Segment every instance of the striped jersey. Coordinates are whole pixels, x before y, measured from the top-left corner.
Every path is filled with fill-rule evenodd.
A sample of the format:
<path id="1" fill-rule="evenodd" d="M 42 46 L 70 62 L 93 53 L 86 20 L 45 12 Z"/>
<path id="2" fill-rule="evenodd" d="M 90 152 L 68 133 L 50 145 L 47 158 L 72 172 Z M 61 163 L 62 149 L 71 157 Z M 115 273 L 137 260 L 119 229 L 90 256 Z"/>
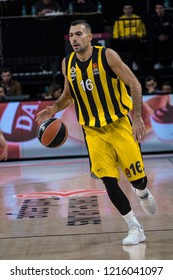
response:
<path id="1" fill-rule="evenodd" d="M 76 112 L 78 120 L 81 125 L 85 125 L 93 127 L 101 127 L 113 122 L 122 117 L 128 114 L 128 113 L 132 108 L 132 101 L 128 93 L 127 89 L 125 85 L 115 74 L 108 65 L 105 54 L 106 48 L 99 46 L 94 46 L 92 55 L 87 61 L 83 62 L 77 59 L 75 52 L 72 52 L 66 59 L 66 67 L 67 75 L 70 86 L 71 94 L 75 104 Z"/>

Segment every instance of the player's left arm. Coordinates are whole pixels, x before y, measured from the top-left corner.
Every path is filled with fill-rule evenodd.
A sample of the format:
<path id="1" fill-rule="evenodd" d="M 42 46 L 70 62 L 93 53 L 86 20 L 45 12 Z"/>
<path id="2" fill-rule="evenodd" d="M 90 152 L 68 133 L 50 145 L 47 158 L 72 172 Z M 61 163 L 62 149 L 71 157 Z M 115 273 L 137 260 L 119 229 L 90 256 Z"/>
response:
<path id="1" fill-rule="evenodd" d="M 108 48 L 106 51 L 106 55 L 107 61 L 109 65 L 112 70 L 119 78 L 121 80 L 127 85 L 128 85 L 130 89 L 130 93 L 132 97 L 133 103 L 133 112 L 134 110 L 133 119 L 133 132 L 135 140 L 139 141 L 139 143 L 144 136 L 145 134 L 145 126 L 141 116 L 142 104 L 142 90 L 141 85 L 137 78 L 136 77 L 127 65 L 125 64 L 117 53 L 111 49 Z"/>

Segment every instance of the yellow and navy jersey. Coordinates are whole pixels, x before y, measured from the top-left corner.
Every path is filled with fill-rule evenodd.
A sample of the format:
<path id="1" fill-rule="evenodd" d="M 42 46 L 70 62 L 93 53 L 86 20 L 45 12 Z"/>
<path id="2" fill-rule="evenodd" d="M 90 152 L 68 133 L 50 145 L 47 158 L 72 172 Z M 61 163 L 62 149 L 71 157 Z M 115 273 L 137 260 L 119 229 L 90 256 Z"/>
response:
<path id="1" fill-rule="evenodd" d="M 66 67 L 67 75 L 70 85 L 71 94 L 74 101 L 78 120 L 81 125 L 85 125 L 93 127 L 101 127 L 113 122 L 122 117 L 128 114 L 132 107 L 132 102 L 125 85 L 114 73 L 109 66 L 106 59 L 105 53 L 106 49 L 103 47 L 98 46 L 94 46 L 92 55 L 87 61 L 83 62 L 79 61 L 76 56 L 75 52 L 72 52 L 66 59 Z"/>

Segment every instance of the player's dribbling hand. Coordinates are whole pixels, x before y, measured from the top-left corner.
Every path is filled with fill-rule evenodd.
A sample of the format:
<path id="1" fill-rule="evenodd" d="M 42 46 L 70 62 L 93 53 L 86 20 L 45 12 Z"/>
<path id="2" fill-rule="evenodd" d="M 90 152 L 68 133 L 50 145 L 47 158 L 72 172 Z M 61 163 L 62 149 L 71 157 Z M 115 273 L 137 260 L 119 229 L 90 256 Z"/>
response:
<path id="1" fill-rule="evenodd" d="M 52 106 L 47 106 L 46 108 L 38 113 L 37 113 L 36 117 L 36 121 L 38 124 L 39 126 L 44 120 L 48 119 L 54 115 L 54 112 Z"/>

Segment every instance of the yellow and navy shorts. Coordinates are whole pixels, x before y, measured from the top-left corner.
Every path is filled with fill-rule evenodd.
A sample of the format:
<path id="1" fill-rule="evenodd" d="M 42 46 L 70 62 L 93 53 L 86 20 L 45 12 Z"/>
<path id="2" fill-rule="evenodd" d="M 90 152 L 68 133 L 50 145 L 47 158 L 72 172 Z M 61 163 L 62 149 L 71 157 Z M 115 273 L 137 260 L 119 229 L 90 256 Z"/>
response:
<path id="1" fill-rule="evenodd" d="M 129 181 L 133 181 L 145 177 L 144 165 L 139 144 L 135 141 L 132 132 L 132 126 L 128 116 L 125 116 L 114 122 L 103 127 L 98 128 L 96 127 L 83 126 L 84 135 L 89 155 L 90 162 L 91 174 L 98 178 L 107 177 L 113 177 L 119 180 L 120 174 L 119 168 L 121 168 L 123 172 Z"/>

